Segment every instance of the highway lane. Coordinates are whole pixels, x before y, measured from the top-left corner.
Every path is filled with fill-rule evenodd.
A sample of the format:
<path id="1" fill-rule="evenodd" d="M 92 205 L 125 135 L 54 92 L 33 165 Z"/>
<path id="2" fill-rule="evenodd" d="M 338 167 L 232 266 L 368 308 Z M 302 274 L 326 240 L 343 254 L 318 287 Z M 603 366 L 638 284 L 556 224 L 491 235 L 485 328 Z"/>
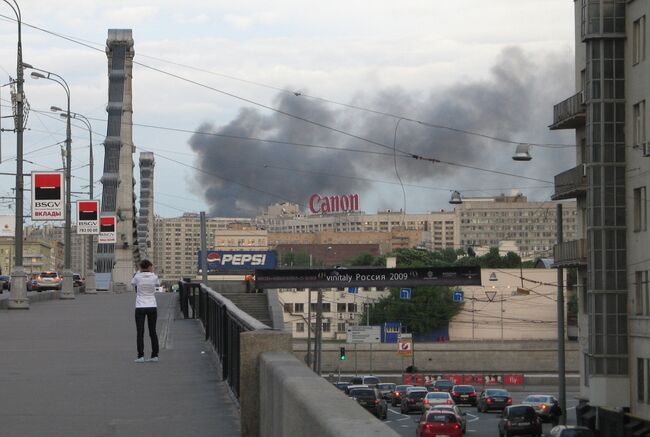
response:
<path id="1" fill-rule="evenodd" d="M 475 407 L 465 406 L 461 406 L 462 410 L 467 413 L 467 419 L 468 423 L 466 437 L 491 437 L 498 436 L 498 426 L 500 413 L 496 412 L 478 413 Z M 415 437 L 415 431 L 420 414 L 415 412 L 409 415 L 404 415 L 400 413 L 399 407 L 393 407 L 389 405 L 388 419 L 384 422 L 401 435 L 411 437 Z M 576 392 L 567 393 L 568 424 L 575 424 L 575 408 L 578 402 L 574 398 L 577 394 Z M 532 392 L 511 392 L 513 399 L 513 403 L 519 403 L 530 394 L 553 394 L 557 396 L 553 391 L 543 390 Z M 548 433 L 551 428 L 551 424 L 543 424 L 544 433 Z"/>

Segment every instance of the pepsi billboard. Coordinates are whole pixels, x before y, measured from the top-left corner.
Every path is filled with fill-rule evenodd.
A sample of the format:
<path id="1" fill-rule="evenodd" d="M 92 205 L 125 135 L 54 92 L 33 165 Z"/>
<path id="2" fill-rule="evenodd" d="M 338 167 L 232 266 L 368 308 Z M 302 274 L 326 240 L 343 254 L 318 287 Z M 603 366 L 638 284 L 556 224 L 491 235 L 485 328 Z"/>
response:
<path id="1" fill-rule="evenodd" d="M 274 269 L 276 266 L 276 254 L 272 251 L 208 251 L 206 256 L 207 268 L 208 273 L 215 273 L 227 271 L 252 271 L 258 269 Z M 198 265 L 199 273 L 201 273 L 201 250 L 198 253 L 199 260 Z"/>

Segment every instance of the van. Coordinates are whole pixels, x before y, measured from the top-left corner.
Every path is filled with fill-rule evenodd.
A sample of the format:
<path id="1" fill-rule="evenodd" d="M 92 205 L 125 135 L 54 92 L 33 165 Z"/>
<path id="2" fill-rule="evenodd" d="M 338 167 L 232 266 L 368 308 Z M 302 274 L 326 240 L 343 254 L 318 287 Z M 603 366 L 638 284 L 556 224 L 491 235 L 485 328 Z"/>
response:
<path id="1" fill-rule="evenodd" d="M 381 383 L 381 381 L 378 377 L 370 375 L 364 375 L 366 376 L 361 376 L 353 377 L 351 380 L 351 384 L 360 385 L 366 385 L 369 387 L 376 387 L 377 384 Z"/>

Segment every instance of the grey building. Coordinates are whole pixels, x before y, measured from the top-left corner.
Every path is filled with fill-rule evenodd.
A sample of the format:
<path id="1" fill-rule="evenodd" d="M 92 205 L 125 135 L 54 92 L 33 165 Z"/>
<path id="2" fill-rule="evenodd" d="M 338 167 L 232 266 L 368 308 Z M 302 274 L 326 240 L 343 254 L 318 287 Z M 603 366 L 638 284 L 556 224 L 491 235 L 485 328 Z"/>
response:
<path id="1" fill-rule="evenodd" d="M 141 259 L 148 258 L 150 261 L 153 255 L 154 227 L 154 214 L 153 209 L 154 191 L 153 186 L 155 161 L 153 152 L 142 152 L 139 159 L 140 169 L 140 206 L 137 229 L 139 251 Z"/>
<path id="2" fill-rule="evenodd" d="M 650 66 L 647 56 L 646 18 L 650 12 L 650 2 L 643 0 L 580 0 L 574 2 L 576 30 L 575 79 L 577 93 L 555 106 L 552 129 L 576 129 L 576 167 L 556 175 L 554 199 L 576 198 L 578 207 L 578 237 L 555 248 L 555 263 L 560 266 L 578 268 L 580 341 L 581 349 L 581 403 L 577 410 L 579 421 L 599 429 L 602 436 L 650 435 L 650 304 L 648 292 L 648 271 L 650 267 L 648 248 L 646 187 L 650 181 L 650 154 L 646 134 L 646 96 L 650 91 Z"/>

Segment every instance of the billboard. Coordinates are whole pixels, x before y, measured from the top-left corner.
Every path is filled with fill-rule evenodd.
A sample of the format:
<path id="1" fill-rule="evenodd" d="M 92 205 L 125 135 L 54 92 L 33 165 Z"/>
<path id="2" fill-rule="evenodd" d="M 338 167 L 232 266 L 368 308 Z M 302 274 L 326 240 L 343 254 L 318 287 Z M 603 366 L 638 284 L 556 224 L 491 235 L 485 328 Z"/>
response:
<path id="1" fill-rule="evenodd" d="M 0 215 L 0 237 L 15 237 L 15 216 L 11 215 Z"/>
<path id="2" fill-rule="evenodd" d="M 207 251 L 206 261 L 208 273 L 222 272 L 227 271 L 251 271 L 259 268 L 272 269 L 276 267 L 276 259 L 275 252 L 271 251 Z M 198 265 L 199 273 L 201 273 L 201 251 L 198 251 Z"/>
<path id="3" fill-rule="evenodd" d="M 108 244 L 117 242 L 116 235 L 116 216 L 102 216 L 100 218 L 98 243 L 103 243 Z"/>
<path id="4" fill-rule="evenodd" d="M 35 221 L 52 220 L 65 220 L 64 184 L 63 181 L 64 174 L 61 172 L 31 172 L 32 192 L 32 204 L 31 219 Z"/>
<path id="5" fill-rule="evenodd" d="M 81 200 L 77 201 L 77 234 L 82 235 L 88 235 L 97 234 L 100 232 L 99 227 L 99 200 L 94 200 Z"/>

